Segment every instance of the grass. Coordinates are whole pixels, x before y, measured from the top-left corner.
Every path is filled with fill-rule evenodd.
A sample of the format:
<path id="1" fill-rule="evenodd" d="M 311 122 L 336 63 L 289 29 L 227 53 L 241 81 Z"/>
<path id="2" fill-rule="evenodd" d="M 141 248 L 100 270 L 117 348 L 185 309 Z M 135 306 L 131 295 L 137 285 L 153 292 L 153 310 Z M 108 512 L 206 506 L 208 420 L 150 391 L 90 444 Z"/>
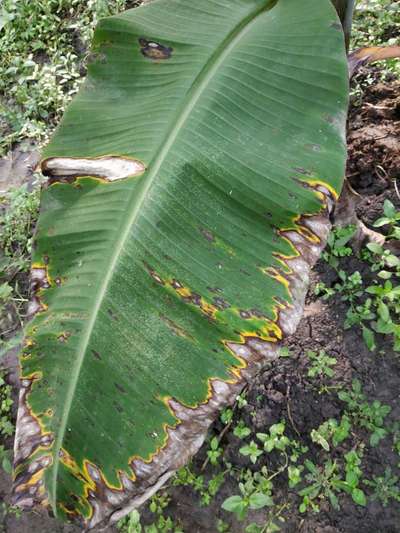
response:
<path id="1" fill-rule="evenodd" d="M 390 407 L 366 396 L 360 381 L 354 380 L 351 387 L 337 386 L 336 356 L 319 350 L 307 352 L 304 376 L 320 394 L 329 394 L 341 407 L 337 418 L 327 418 L 306 434 L 295 435 L 289 415 L 258 432 L 252 430 L 243 412 L 249 407 L 245 393 L 238 397 L 235 407 L 221 413 L 222 432 L 209 436 L 203 466 L 188 465 L 180 470 L 165 489 L 157 493 L 140 512 L 134 511 L 117 524 L 121 533 L 181 533 L 183 529 L 170 513 L 171 493 L 180 487 L 194 494 L 199 506 L 207 507 L 217 502 L 221 511 L 215 525 L 219 533 L 230 532 L 233 521 L 238 520 L 245 533 L 272 533 L 280 530 L 295 510 L 304 515 L 331 508 L 338 509 L 347 498 L 362 507 L 375 498 L 383 506 L 400 501 L 400 485 L 397 473 L 385 466 L 380 474 L 368 478 L 365 451 L 389 442 L 400 458 L 400 425 L 387 423 Z M 97 0 L 3 0 L 0 11 L 0 127 L 5 133 L 0 143 L 0 155 L 8 152 L 14 144 L 32 141 L 41 145 L 48 138 L 83 79 L 85 58 L 95 23 L 100 17 L 120 11 L 132 3 L 122 0 L 105 1 Z M 396 350 L 400 348 L 399 316 L 400 312 L 400 265 L 395 255 L 375 246 L 364 247 L 360 257 L 369 270 L 368 281 L 358 272 L 350 274 L 342 268 L 343 261 L 353 254 L 350 243 L 354 228 L 335 229 L 323 258 L 338 275 L 334 286 L 318 285 L 317 296 L 325 300 L 339 298 L 347 308 L 344 328 L 359 328 L 368 347 L 374 352 L 380 338 L 390 338 Z M 26 186 L 9 191 L 1 198 L 0 225 L 0 308 L 3 352 L 10 345 L 10 336 L 24 324 L 29 289 L 27 281 L 33 229 L 37 218 L 40 181 L 39 176 L 30 190 Z M 400 23 L 395 21 L 395 13 L 400 13 L 398 3 L 388 0 L 359 1 L 355 17 L 352 47 L 395 43 L 399 36 Z M 10 452 L 5 445 L 14 431 L 11 412 L 11 389 L 1 373 L 0 381 L 0 461 L 4 470 L 10 472 Z M 386 203 L 384 212 L 376 224 L 386 230 L 389 240 L 400 240 L 400 216 L 391 204 Z M 399 61 L 386 62 L 380 76 L 384 79 L 400 74 Z M 234 466 L 229 459 L 228 442 L 233 442 L 243 466 Z M 282 348 L 282 357 L 290 358 L 290 352 Z M 224 491 L 225 486 L 235 487 L 228 495 Z M 290 499 L 283 499 L 282 494 L 291 494 Z M 368 84 L 377 78 L 366 77 Z"/>
<path id="2" fill-rule="evenodd" d="M 352 31 L 352 49 L 369 46 L 390 45 L 397 45 L 400 34 L 400 7 L 398 2 L 394 0 L 358 0 L 356 7 Z M 390 71 L 396 62 L 395 61 L 387 63 L 383 63 Z"/>
<path id="3" fill-rule="evenodd" d="M 124 10 L 128 3 L 124 0 L 34 0 L 3 0 L 0 9 L 0 128 L 5 133 L 0 141 L 0 155 L 5 153 L 17 142 L 32 140 L 40 144 L 46 141 L 61 117 L 68 103 L 79 88 L 85 73 L 84 63 L 94 27 L 99 18 Z"/>
<path id="4" fill-rule="evenodd" d="M 26 185 L 15 189 L 11 189 L 0 198 L 0 247 L 1 253 L 0 262 L 0 350 L 5 347 L 6 342 L 16 330 L 22 328 L 25 318 L 25 313 L 29 295 L 28 273 L 30 265 L 30 259 L 32 244 L 32 235 L 38 214 L 39 205 L 40 177 L 32 183 L 32 190 L 29 191 Z"/>
<path id="5" fill-rule="evenodd" d="M 368 265 L 367 274 L 364 278 L 358 269 L 350 274 L 341 268 L 341 261 L 353 253 L 349 243 L 355 231 L 355 227 L 350 227 L 334 229 L 329 238 L 327 247 L 323 254 L 324 259 L 337 275 L 337 282 L 332 286 L 327 287 L 324 283 L 318 283 L 314 292 L 326 301 L 338 295 L 347 307 L 344 328 L 358 327 L 362 332 L 363 338 L 370 351 L 376 351 L 376 335 L 386 335 L 393 339 L 393 350 L 400 352 L 400 327 L 398 323 L 400 312 L 400 260 L 394 252 L 377 243 L 369 243 L 361 250 L 360 258 L 363 263 Z M 386 233 L 386 242 L 395 243 L 400 241 L 400 216 L 391 201 L 385 200 L 383 210 L 383 215 L 373 225 L 377 228 L 383 228 Z"/>
<path id="6" fill-rule="evenodd" d="M 397 0 L 357 0 L 353 23 L 352 34 L 351 50 L 363 47 L 376 46 L 399 45 L 400 41 L 400 6 Z M 363 69 L 353 77 L 351 93 L 352 100 L 357 103 L 361 103 L 362 97 L 366 87 L 370 86 L 378 81 L 388 81 L 400 77 L 400 61 L 396 59 L 374 63 L 374 68 Z"/>

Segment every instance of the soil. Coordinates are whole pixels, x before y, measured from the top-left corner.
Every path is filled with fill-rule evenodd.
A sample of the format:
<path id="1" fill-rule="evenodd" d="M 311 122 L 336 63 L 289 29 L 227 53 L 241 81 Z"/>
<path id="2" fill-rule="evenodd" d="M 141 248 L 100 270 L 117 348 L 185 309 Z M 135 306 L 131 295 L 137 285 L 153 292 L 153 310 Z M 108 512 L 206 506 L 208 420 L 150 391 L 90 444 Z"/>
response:
<path id="1" fill-rule="evenodd" d="M 25 183 L 30 184 L 33 173 L 39 162 L 39 152 L 35 150 L 35 146 L 31 143 L 26 143 L 16 146 L 14 149 L 8 156 L 0 159 L 0 194 L 1 194 L 14 187 L 18 187 Z"/>
<path id="2" fill-rule="evenodd" d="M 344 330 L 343 325 L 346 307 L 337 296 L 325 303 L 314 296 L 314 286 L 321 281 L 331 287 L 336 281 L 336 274 L 321 260 L 315 267 L 303 318 L 296 333 L 286 342 L 292 357 L 282 358 L 265 369 L 247 391 L 248 406 L 235 411 L 233 425 L 241 417 L 253 432 L 266 431 L 271 424 L 285 418 L 288 436 L 308 446 L 307 457 L 317 464 L 323 462 L 326 456 L 320 447 L 310 440 L 310 431 L 329 418 L 341 418 L 345 404 L 338 399 L 337 388 L 349 386 L 354 378 L 359 379 L 370 402 L 376 399 L 392 407 L 387 424 L 400 420 L 400 356 L 392 350 L 392 339 L 378 336 L 376 353 L 372 353 L 366 348 L 358 329 Z M 357 211 L 360 218 L 368 225 L 381 214 L 383 201 L 388 198 L 400 208 L 400 201 L 395 188 L 395 180 L 400 174 L 400 81 L 378 83 L 367 88 L 361 106 L 352 106 L 350 113 L 348 177 L 353 187 L 360 195 Z M 322 503 L 320 513 L 307 512 L 304 516 L 298 512 L 298 498 L 294 490 L 288 489 L 287 479 L 279 475 L 274 481 L 274 498 L 277 503 L 290 502 L 292 507 L 284 514 L 286 522 L 281 525 L 283 533 L 322 533 L 400 533 L 400 504 L 391 502 L 385 507 L 369 498 L 366 508 L 354 504 L 348 496 L 340 496 L 340 511 L 333 510 L 331 506 Z M 227 497 L 238 493 L 237 482 L 227 475 L 223 485 L 209 507 L 201 507 L 198 495 L 189 487 L 171 487 L 168 491 L 172 499 L 164 512 L 187 533 L 217 533 L 216 520 L 220 518 L 229 523 L 229 533 L 243 533 L 248 522 L 239 523 L 228 513 L 221 510 L 221 504 Z M 80 530 L 73 526 L 61 525 L 52 519 L 32 513 L 25 513 L 18 520 L 11 514 L 3 518 L 4 532 L 76 533 Z M 392 449 L 392 444 L 387 437 L 375 448 L 366 445 L 363 460 L 364 477 L 381 476 L 388 465 L 396 474 L 399 457 Z M 305 352 L 321 349 L 337 359 L 334 378 L 329 381 L 329 391 L 321 393 L 319 380 L 307 377 L 308 359 Z M 259 469 L 264 463 L 260 460 L 255 468 L 238 450 L 244 443 L 228 431 L 221 441 L 225 457 L 234 467 Z M 340 455 L 361 441 L 368 442 L 368 435 L 364 430 L 354 429 L 352 437 L 332 452 L 331 456 Z M 342 266 L 349 273 L 359 270 L 367 279 L 371 275 L 366 264 L 352 256 L 344 260 Z M 0 496 L 7 502 L 11 480 L 1 471 L 0 476 Z M 206 458 L 206 444 L 193 460 L 193 470 L 199 473 Z M 269 511 L 252 511 L 248 520 L 263 523 Z M 268 469 L 274 471 L 278 465 L 278 455 L 268 454 Z M 141 509 L 143 523 L 152 523 L 155 517 L 146 509 Z M 211 433 L 220 435 L 225 426 L 218 421 L 211 427 Z M 208 464 L 203 474 L 206 480 L 216 473 L 215 468 Z M 110 533 L 117 529 L 107 528 Z"/>

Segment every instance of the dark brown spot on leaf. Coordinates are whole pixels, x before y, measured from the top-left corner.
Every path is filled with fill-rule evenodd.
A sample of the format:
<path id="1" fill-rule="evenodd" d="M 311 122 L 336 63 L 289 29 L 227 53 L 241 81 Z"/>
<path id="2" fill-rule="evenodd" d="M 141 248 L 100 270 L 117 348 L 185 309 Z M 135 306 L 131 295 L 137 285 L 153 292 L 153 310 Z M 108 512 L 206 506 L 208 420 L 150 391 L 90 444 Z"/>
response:
<path id="1" fill-rule="evenodd" d="M 89 54 L 87 58 L 87 63 L 94 63 L 98 62 L 102 64 L 104 64 L 106 61 L 106 55 L 98 52 L 93 52 Z"/>
<path id="2" fill-rule="evenodd" d="M 128 392 L 124 389 L 123 385 L 122 387 L 119 383 L 114 383 L 114 384 L 118 391 L 120 391 L 120 392 L 125 394 Z"/>
<path id="3" fill-rule="evenodd" d="M 162 314 L 160 314 L 160 318 L 164 321 L 172 332 L 176 335 L 180 337 L 193 339 L 193 337 L 189 334 L 180 326 L 166 316 Z"/>
<path id="4" fill-rule="evenodd" d="M 208 230 L 204 228 L 200 228 L 202 229 L 200 230 L 205 239 L 210 242 L 214 242 L 215 240 L 215 238 L 211 231 Z"/>
<path id="5" fill-rule="evenodd" d="M 224 291 L 220 288 L 216 287 L 207 287 L 208 290 L 213 293 L 221 293 Z"/>
<path id="6" fill-rule="evenodd" d="M 118 320 L 117 316 L 111 309 L 107 309 L 107 312 L 112 319 L 116 321 L 117 320 Z"/>
<path id="7" fill-rule="evenodd" d="M 189 298 L 191 302 L 195 305 L 200 306 L 201 304 L 201 295 L 197 293 L 193 293 Z"/>
<path id="8" fill-rule="evenodd" d="M 161 285 L 165 285 L 164 281 L 162 279 L 156 272 L 152 267 L 145 262 L 143 262 L 146 269 L 150 275 L 157 283 Z"/>
<path id="9" fill-rule="evenodd" d="M 153 41 L 147 39 L 143 37 L 139 38 L 139 43 L 141 47 L 141 52 L 144 56 L 156 61 L 159 60 L 165 60 L 170 58 L 172 54 L 173 49 L 160 43 Z"/>
<path id="10" fill-rule="evenodd" d="M 254 308 L 250 310 L 250 313 L 254 316 L 258 318 L 267 318 L 265 314 L 257 309 L 255 308 Z"/>
<path id="11" fill-rule="evenodd" d="M 116 410 L 121 413 L 125 411 L 124 410 L 123 408 L 118 402 L 114 401 L 113 404 Z"/>
<path id="12" fill-rule="evenodd" d="M 230 305 L 227 301 L 220 297 L 214 297 L 213 300 L 214 305 L 219 309 L 222 310 L 226 309 L 230 307 Z"/>
<path id="13" fill-rule="evenodd" d="M 301 167 L 295 167 L 294 170 L 299 173 L 305 175 L 310 175 L 310 172 L 307 170 Z"/>
<path id="14" fill-rule="evenodd" d="M 69 332 L 63 332 L 57 337 L 59 342 L 65 343 L 71 335 L 71 333 Z"/>
<path id="15" fill-rule="evenodd" d="M 92 349 L 92 353 L 96 359 L 100 360 L 102 359 L 100 354 L 97 351 L 93 350 Z"/>
<path id="16" fill-rule="evenodd" d="M 310 144 L 305 146 L 306 148 L 315 152 L 320 152 L 321 150 L 321 146 L 318 144 Z"/>

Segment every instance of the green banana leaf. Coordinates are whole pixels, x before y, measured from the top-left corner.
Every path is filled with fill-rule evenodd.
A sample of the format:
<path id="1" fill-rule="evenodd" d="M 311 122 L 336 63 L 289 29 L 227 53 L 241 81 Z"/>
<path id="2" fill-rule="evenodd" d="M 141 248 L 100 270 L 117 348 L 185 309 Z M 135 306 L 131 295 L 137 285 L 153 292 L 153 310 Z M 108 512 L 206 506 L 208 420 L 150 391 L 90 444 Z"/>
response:
<path id="1" fill-rule="evenodd" d="M 85 529 L 115 521 L 143 502 L 200 448 L 208 427 L 222 406 L 229 404 L 266 361 L 274 359 L 281 339 L 294 331 L 302 311 L 309 270 L 323 248 L 329 229 L 329 212 L 341 188 L 344 171 L 348 77 L 342 30 L 330 0 L 160 0 L 101 21 L 96 28 L 86 81 L 43 154 L 42 171 L 50 177 L 42 193 L 32 270 L 33 297 L 21 363 L 21 388 L 15 447 L 14 501 L 22 507 L 48 506 L 62 519 L 79 521 Z"/>

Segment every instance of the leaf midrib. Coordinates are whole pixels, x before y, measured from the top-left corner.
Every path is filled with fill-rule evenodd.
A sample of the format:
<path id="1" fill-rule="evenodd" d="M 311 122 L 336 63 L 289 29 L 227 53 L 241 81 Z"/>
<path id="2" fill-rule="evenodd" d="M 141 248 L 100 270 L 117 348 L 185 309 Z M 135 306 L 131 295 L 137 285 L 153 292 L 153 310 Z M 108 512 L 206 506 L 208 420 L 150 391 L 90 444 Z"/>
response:
<path id="1" fill-rule="evenodd" d="M 115 243 L 109 268 L 103 278 L 94 307 L 93 312 L 79 346 L 78 357 L 72 370 L 70 384 L 66 396 L 63 411 L 60 420 L 60 425 L 53 449 L 53 465 L 51 483 L 48 492 L 53 495 L 50 499 L 55 514 L 57 514 L 56 503 L 57 499 L 57 481 L 60 458 L 59 454 L 64 438 L 70 411 L 87 349 L 95 323 L 110 281 L 124 245 L 130 234 L 132 228 L 155 178 L 185 122 L 210 81 L 224 60 L 252 26 L 258 16 L 272 8 L 279 0 L 266 0 L 265 4 L 254 10 L 237 25 L 220 44 L 208 60 L 193 82 L 181 106 L 177 111 L 171 126 L 160 145 L 158 154 L 149 165 L 147 172 L 143 177 L 143 181 L 140 192 L 133 190 L 127 203 L 130 205 L 134 195 L 138 195 L 133 209 L 124 226 L 120 227 L 120 237 Z"/>

